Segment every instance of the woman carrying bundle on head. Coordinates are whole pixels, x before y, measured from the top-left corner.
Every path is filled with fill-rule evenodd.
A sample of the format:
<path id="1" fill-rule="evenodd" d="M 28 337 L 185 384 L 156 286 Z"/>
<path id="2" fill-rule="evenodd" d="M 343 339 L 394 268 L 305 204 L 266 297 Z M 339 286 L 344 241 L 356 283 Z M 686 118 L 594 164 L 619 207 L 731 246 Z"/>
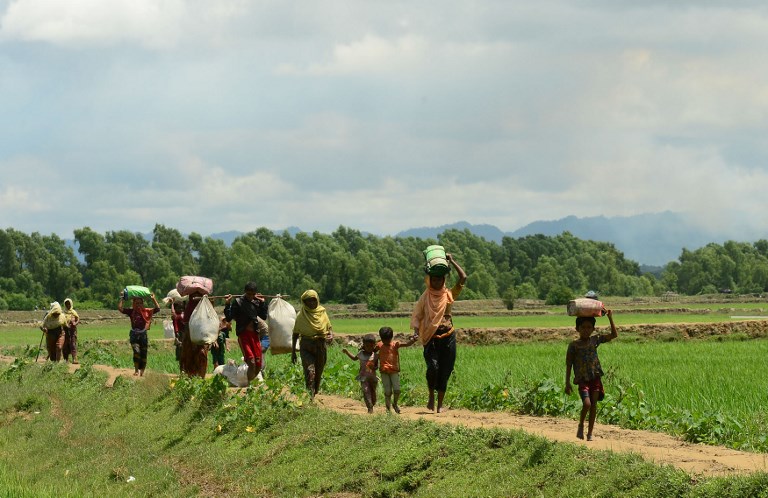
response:
<path id="1" fill-rule="evenodd" d="M 431 411 L 435 410 L 435 392 L 437 392 L 437 412 L 441 413 L 448 381 L 454 367 L 456 356 L 456 342 L 451 312 L 452 304 L 463 289 L 467 276 L 465 272 L 454 259 L 451 254 L 446 254 L 445 259 L 458 272 L 458 281 L 451 290 L 445 287 L 447 273 L 446 268 L 427 265 L 427 273 L 425 280 L 427 287 L 415 305 L 412 315 L 410 325 L 424 347 L 423 355 L 426 363 L 426 377 L 429 394 L 427 409 Z"/>
<path id="2" fill-rule="evenodd" d="M 118 311 L 130 317 L 131 329 L 129 333 L 129 341 L 133 350 L 134 376 L 143 376 L 146 368 L 148 348 L 148 338 L 147 331 L 149 330 L 153 316 L 160 311 L 160 306 L 153 292 L 149 294 L 154 304 L 154 308 L 145 308 L 143 298 L 139 297 L 132 297 L 132 308 L 124 308 L 123 305 L 126 293 L 121 293 L 118 305 Z"/>

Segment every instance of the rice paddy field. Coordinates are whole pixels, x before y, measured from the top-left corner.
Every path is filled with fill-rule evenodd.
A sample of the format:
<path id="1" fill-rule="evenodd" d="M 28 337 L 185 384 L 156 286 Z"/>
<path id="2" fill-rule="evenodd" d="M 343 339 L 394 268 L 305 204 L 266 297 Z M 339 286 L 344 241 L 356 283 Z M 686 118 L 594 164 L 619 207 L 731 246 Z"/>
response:
<path id="1" fill-rule="evenodd" d="M 714 335 L 705 339 L 678 340 L 668 338 L 649 339 L 627 334 L 599 348 L 607 395 L 597 419 L 606 422 L 679 434 L 694 426 L 696 434 L 691 439 L 768 452 L 768 444 L 761 428 L 768 419 L 768 339 Z M 575 396 L 567 398 L 563 392 L 567 339 L 483 345 L 459 344 L 456 365 L 446 398 L 447 405 L 478 410 L 530 411 L 525 397 L 534 392 L 536 406 L 544 406 L 541 413 L 576 418 L 580 404 Z M 743 316 L 760 319 L 767 303 L 740 303 L 735 308 L 726 304 L 685 304 L 686 311 L 646 312 L 648 304 L 636 313 L 629 307 L 617 307 L 614 315 L 617 325 L 667 324 L 726 323 L 746 319 L 731 316 Z M 125 368 L 132 367 L 126 324 L 117 320 L 82 325 L 79 330 L 81 360 Z M 455 323 L 458 328 L 573 328 L 573 318 L 545 309 L 541 314 L 520 315 L 456 316 Z M 421 404 L 426 398 L 422 349 L 416 346 L 401 350 L 403 404 Z M 358 395 L 353 366 L 341 352 L 339 344 L 329 349 L 326 386 L 336 393 L 353 397 Z M 408 316 L 332 318 L 336 335 L 374 333 L 383 325 L 391 326 L 398 333 L 408 333 Z M 0 326 L 0 349 L 6 354 L 35 356 L 42 333 L 28 325 Z M 158 323 L 150 332 L 149 369 L 177 374 L 178 368 L 170 341 L 162 340 L 162 328 Z M 289 355 L 272 356 L 267 354 L 267 366 L 273 374 L 294 378 Z M 233 336 L 228 357 L 239 361 L 240 351 Z M 599 319 L 598 326 L 607 330 L 607 319 Z M 705 434 L 698 433 L 702 424 Z"/>

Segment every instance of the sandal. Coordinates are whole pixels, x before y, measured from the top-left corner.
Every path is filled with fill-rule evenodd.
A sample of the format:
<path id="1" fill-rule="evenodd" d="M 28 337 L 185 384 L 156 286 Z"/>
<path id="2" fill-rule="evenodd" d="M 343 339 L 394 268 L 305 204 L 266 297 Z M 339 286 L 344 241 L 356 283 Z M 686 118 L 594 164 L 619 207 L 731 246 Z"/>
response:
<path id="1" fill-rule="evenodd" d="M 578 427 L 577 431 L 576 436 L 578 439 L 584 439 L 584 429 L 583 424 L 579 424 Z"/>

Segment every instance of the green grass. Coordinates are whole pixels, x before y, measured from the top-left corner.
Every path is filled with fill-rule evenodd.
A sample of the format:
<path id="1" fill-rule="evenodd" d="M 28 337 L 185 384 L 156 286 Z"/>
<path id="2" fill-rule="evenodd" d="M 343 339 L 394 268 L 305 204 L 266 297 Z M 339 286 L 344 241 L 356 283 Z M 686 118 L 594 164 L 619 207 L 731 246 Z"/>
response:
<path id="1" fill-rule="evenodd" d="M 459 328 L 535 328 L 574 327 L 575 318 L 562 314 L 546 314 L 542 315 L 498 316 L 454 316 L 454 325 Z M 744 315 L 744 313 L 671 314 L 661 313 L 622 313 L 617 311 L 614 316 L 617 325 L 657 324 L 662 323 L 717 323 L 734 321 L 731 315 Z M 381 326 L 391 326 L 396 333 L 410 333 L 410 319 L 401 317 L 382 318 L 332 318 L 332 324 L 335 332 L 345 334 L 377 333 Z M 608 327 L 607 317 L 597 319 L 597 327 Z"/>
<path id="2" fill-rule="evenodd" d="M 768 419 L 765 395 L 768 390 L 768 373 L 764 367 L 768 351 L 768 339 L 747 340 L 738 335 L 725 339 L 716 337 L 704 340 L 647 340 L 627 333 L 614 342 L 601 346 L 600 355 L 605 372 L 606 402 L 600 405 L 599 420 L 678 434 L 687 430 L 682 421 L 692 418 L 691 426 L 698 424 L 713 425 L 710 421 L 725 417 L 720 425 L 743 434 L 716 434 L 714 428 L 705 436 L 694 434 L 691 439 L 768 452 L 768 443 L 760 428 Z M 566 341 L 482 346 L 459 346 L 458 358 L 446 399 L 447 405 L 478 410 L 509 409 L 575 417 L 579 409 L 578 397 L 565 398 L 562 393 Z M 100 363 L 122 368 L 132 368 L 132 359 L 123 324 L 99 325 L 80 329 L 80 361 L 88 363 Z M 403 404 L 424 404 L 427 396 L 421 347 L 417 346 L 401 350 Z M 325 378 L 326 390 L 358 399 L 359 389 L 354 379 L 355 367 L 340 351 L 340 346 L 329 349 L 329 362 Z M 34 359 L 39 339 L 38 330 L 5 328 L 0 333 L 0 349 L 8 353 Z M 178 368 L 170 341 L 156 340 L 162 333 L 159 327 L 150 331 L 149 370 L 177 374 Z M 290 369 L 289 355 L 271 356 L 266 356 L 268 371 L 279 376 Z M 240 350 L 233 338 L 227 358 L 240 359 Z M 112 343 L 97 342 L 101 338 L 117 340 Z M 531 398 L 531 386 L 540 393 Z M 359 320 L 338 320 L 346 325 Z M 353 328 L 349 331 L 358 333 L 367 331 Z M 380 324 L 380 319 L 366 322 Z M 480 317 L 465 317 L 476 321 Z"/>
<path id="3" fill-rule="evenodd" d="M 653 496 L 761 496 L 768 485 L 768 474 L 719 478 L 695 478 L 669 466 L 655 466 L 634 455 L 589 450 L 577 445 L 555 443 L 519 431 L 470 429 L 423 421 L 412 422 L 385 415 L 362 417 L 322 411 L 299 398 L 299 403 L 285 397 L 279 385 L 236 393 L 222 389 L 221 382 L 180 379 L 172 389 L 167 379 L 153 375 L 141 382 L 123 378 L 111 389 L 103 388 L 103 376 L 88 368 L 68 376 L 61 365 L 18 364 L 0 367 L 0 488 L 5 496 L 39 497 L 122 496 L 456 496 Z"/>

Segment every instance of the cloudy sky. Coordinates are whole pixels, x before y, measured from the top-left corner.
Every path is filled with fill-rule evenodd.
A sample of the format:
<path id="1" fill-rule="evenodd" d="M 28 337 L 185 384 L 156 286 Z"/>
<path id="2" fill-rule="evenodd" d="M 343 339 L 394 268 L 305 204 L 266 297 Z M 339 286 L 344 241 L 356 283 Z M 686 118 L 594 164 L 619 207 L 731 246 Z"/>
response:
<path id="1" fill-rule="evenodd" d="M 707 227 L 743 226 L 768 232 L 765 200 L 768 195 L 768 9 L 764 2 L 731 0 L 630 2 L 617 0 L 440 1 L 54 0 L 0 0 L 0 227 L 71 237 L 73 229 L 150 231 L 156 223 L 205 235 L 221 231 L 295 227 L 329 233 L 341 225 L 383 235 L 414 227 L 441 225 L 461 220 L 511 231 L 532 222 L 569 216 L 623 216 L 668 210 L 696 214 Z"/>

